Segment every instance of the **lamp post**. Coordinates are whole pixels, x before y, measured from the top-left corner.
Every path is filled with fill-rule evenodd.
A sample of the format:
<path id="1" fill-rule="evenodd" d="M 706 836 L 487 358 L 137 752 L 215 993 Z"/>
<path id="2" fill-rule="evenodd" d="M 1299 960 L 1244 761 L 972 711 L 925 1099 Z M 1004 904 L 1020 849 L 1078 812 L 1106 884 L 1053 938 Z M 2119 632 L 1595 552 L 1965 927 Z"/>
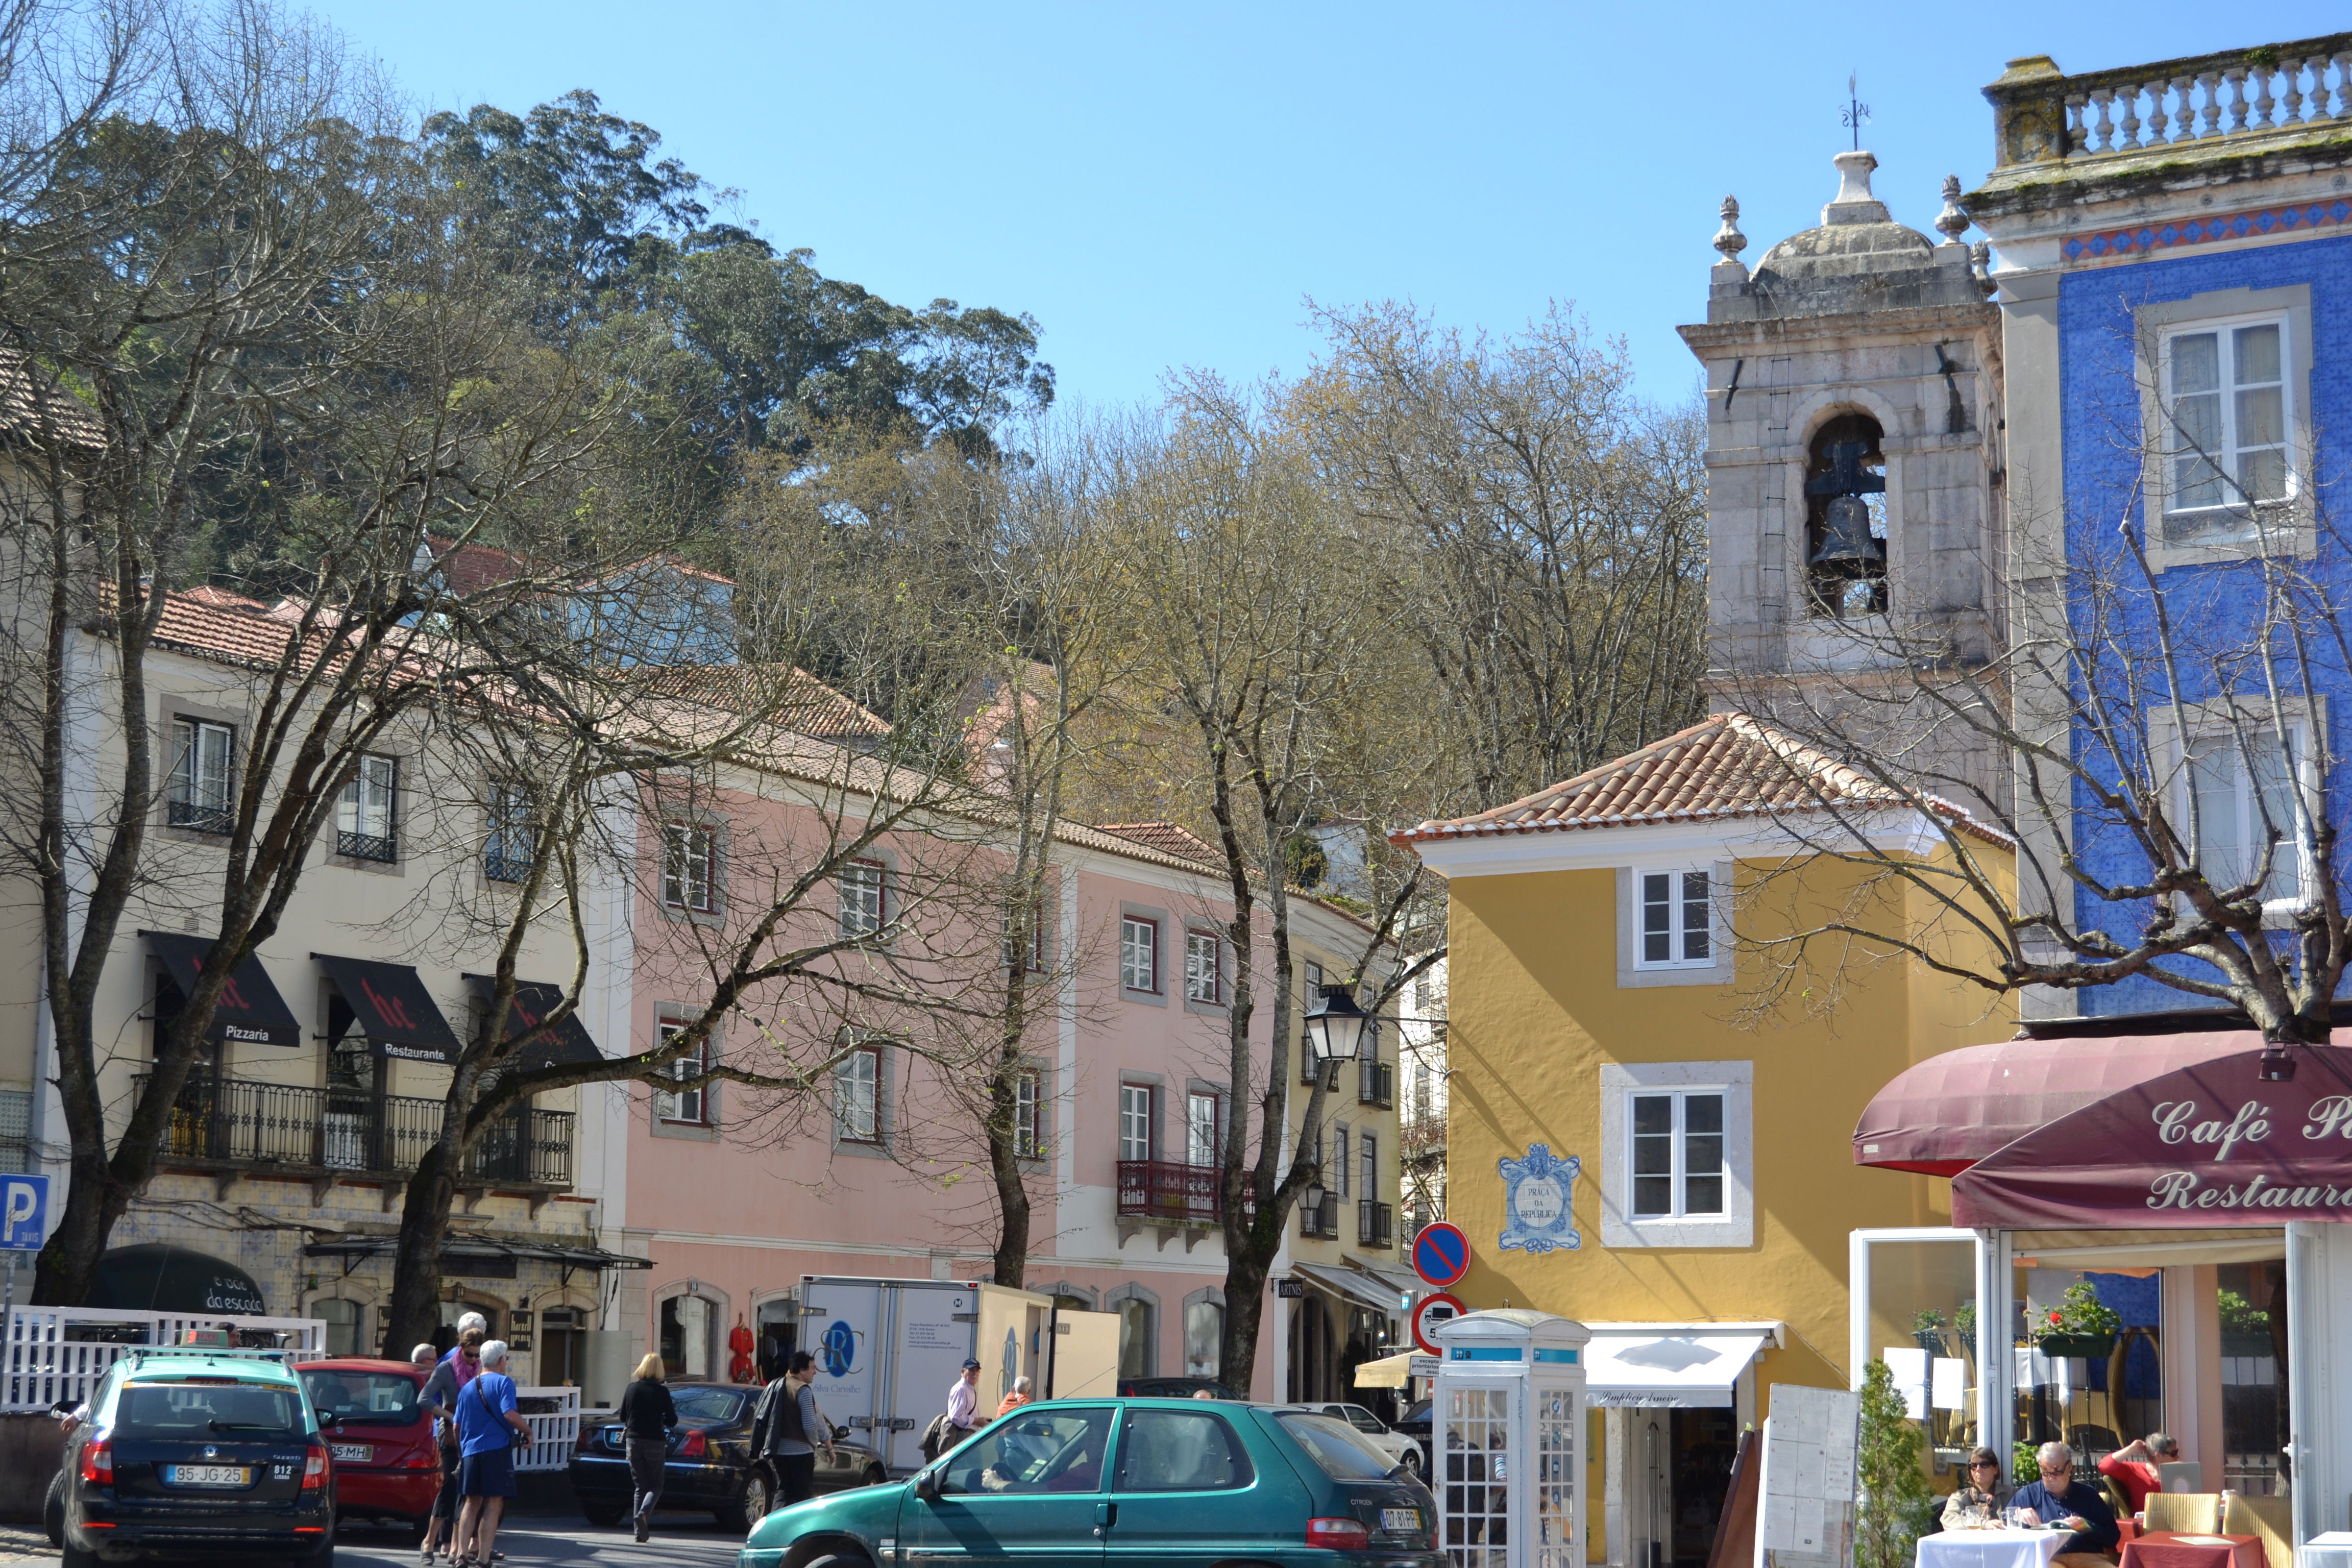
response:
<path id="1" fill-rule="evenodd" d="M 1364 1030 L 1369 1020 L 1355 1001 L 1352 987 L 1345 985 L 1323 985 L 1319 998 L 1305 1014 L 1305 1029 L 1318 1064 L 1326 1067 L 1357 1058 Z"/>

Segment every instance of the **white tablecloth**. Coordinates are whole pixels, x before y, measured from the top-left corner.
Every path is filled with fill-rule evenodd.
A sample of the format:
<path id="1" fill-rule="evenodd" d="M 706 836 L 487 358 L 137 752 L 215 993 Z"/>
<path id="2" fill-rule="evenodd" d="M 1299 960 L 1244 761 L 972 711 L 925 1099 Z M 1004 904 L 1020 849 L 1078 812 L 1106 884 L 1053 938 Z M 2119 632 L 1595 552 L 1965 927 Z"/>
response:
<path id="1" fill-rule="evenodd" d="M 2064 1531 L 1963 1530 L 1927 1535 L 1917 1541 L 1916 1568 L 2046 1568 L 2072 1537 Z"/>

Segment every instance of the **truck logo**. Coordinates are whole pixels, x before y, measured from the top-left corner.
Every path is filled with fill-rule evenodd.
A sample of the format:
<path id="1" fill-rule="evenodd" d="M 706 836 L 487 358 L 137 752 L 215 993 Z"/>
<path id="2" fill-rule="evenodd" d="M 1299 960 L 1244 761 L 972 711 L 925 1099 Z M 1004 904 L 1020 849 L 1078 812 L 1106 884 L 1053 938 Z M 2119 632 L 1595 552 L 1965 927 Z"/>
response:
<path id="1" fill-rule="evenodd" d="M 821 1357 L 828 1376 L 837 1378 L 849 1375 L 854 1370 L 856 1334 L 845 1321 L 835 1320 L 826 1329 L 819 1342 Z"/>

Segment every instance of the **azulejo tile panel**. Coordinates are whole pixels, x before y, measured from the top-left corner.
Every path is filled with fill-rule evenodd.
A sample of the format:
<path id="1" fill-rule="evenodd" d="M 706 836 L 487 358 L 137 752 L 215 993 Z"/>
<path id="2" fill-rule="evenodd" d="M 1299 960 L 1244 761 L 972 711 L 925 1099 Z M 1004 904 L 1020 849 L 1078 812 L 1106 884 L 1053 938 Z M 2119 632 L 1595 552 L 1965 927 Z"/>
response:
<path id="1" fill-rule="evenodd" d="M 2062 243 L 2063 253 L 2069 262 L 2116 258 L 2239 238 L 2352 226 L 2352 202 L 2338 200 L 2294 205 L 2092 232 L 2069 237 Z"/>

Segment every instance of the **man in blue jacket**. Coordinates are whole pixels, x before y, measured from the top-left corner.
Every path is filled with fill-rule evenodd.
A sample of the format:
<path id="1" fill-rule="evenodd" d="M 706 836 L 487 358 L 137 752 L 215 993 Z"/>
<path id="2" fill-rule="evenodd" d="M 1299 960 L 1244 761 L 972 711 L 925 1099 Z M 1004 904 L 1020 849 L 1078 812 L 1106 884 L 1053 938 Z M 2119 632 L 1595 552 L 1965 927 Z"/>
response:
<path id="1" fill-rule="evenodd" d="M 2046 1524 L 2073 1531 L 2054 1562 L 2068 1568 L 2110 1568 L 2105 1554 L 2116 1550 L 2119 1538 L 2118 1522 L 2097 1490 L 2074 1479 L 2074 1455 L 2067 1445 L 2055 1441 L 2043 1444 L 2035 1453 L 2041 1479 L 2018 1489 L 2010 1506 L 2031 1510 Z"/>
<path id="2" fill-rule="evenodd" d="M 479 1372 L 457 1396 L 455 1409 L 460 1442 L 459 1487 L 462 1501 L 456 1540 L 458 1563 L 490 1564 L 505 1500 L 516 1495 L 510 1447 L 517 1437 L 528 1440 L 530 1429 L 518 1411 L 516 1385 L 507 1372 L 509 1346 L 495 1339 L 481 1345 Z"/>

